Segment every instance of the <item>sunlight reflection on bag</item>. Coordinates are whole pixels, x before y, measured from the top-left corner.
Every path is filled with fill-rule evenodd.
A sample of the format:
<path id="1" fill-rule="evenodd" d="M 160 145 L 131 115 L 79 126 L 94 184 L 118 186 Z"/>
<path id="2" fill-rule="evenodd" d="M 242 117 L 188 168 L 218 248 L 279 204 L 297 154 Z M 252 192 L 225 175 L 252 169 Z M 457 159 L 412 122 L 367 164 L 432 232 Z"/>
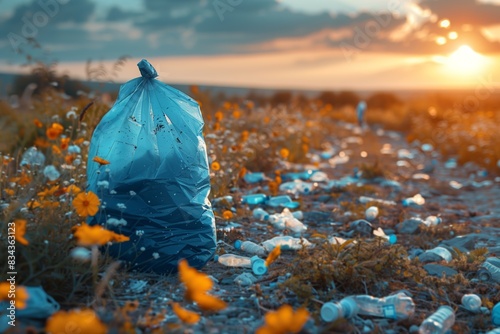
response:
<path id="1" fill-rule="evenodd" d="M 122 85 L 118 98 L 111 110 L 103 117 L 93 133 L 89 153 L 87 174 L 88 178 L 88 189 L 96 193 L 105 207 L 88 223 L 105 225 L 110 229 L 129 236 L 131 241 L 110 246 L 110 254 L 128 262 L 136 269 L 167 273 L 176 271 L 178 259 L 186 258 L 191 266 L 201 268 L 214 254 L 216 245 L 214 216 L 208 197 L 210 186 L 209 170 L 205 143 L 202 136 L 203 120 L 198 104 L 187 95 L 155 79 L 157 72 L 148 61 L 142 60 L 138 65 L 142 76 Z M 95 156 L 110 162 L 106 165 L 93 161 Z M 105 224 L 119 220 L 127 224 Z"/>

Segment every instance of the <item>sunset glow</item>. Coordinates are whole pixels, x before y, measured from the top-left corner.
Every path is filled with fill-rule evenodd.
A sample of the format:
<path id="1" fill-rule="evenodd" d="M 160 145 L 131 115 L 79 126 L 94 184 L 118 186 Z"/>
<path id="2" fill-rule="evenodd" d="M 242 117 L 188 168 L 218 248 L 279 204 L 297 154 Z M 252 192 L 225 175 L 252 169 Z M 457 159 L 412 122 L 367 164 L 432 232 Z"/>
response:
<path id="1" fill-rule="evenodd" d="M 481 69 L 485 64 L 485 58 L 481 55 L 473 50 L 472 48 L 467 45 L 463 45 L 454 52 L 449 56 L 445 64 L 454 70 L 455 70 L 461 73 L 469 73 L 474 72 Z"/>

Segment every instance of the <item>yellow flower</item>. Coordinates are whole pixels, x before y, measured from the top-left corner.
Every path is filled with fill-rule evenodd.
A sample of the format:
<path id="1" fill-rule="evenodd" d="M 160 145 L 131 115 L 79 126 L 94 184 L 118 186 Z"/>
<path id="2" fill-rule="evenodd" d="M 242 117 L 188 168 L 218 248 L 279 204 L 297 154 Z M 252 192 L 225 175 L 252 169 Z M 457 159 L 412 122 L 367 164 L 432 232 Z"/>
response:
<path id="1" fill-rule="evenodd" d="M 214 171 L 219 171 L 221 167 L 219 163 L 220 162 L 215 161 L 213 163 L 212 161 L 211 168 Z"/>
<path id="2" fill-rule="evenodd" d="M 17 285 L 11 289 L 11 284 L 8 282 L 0 282 L 0 301 L 7 301 L 14 300 L 16 308 L 20 309 L 24 309 L 26 306 L 26 302 L 29 298 L 28 292 L 24 286 Z"/>
<path id="3" fill-rule="evenodd" d="M 225 210 L 223 213 L 223 218 L 227 220 L 231 219 L 232 217 L 233 219 L 233 213 L 229 210 Z"/>
<path id="4" fill-rule="evenodd" d="M 23 219 L 16 219 L 15 222 L 15 240 L 23 245 L 27 246 L 29 243 L 27 239 L 26 240 L 24 236 L 26 232 L 26 227 L 27 221 Z"/>
<path id="5" fill-rule="evenodd" d="M 81 246 L 92 246 L 97 245 L 101 246 L 109 242 L 122 242 L 129 241 L 129 237 L 105 229 L 99 225 L 90 226 L 85 223 L 81 223 L 83 224 L 74 228 L 74 235 L 77 240 L 77 244 Z"/>
<path id="6" fill-rule="evenodd" d="M 193 324 L 197 323 L 200 319 L 200 315 L 196 313 L 183 308 L 177 303 L 173 303 L 172 306 L 173 311 L 182 322 L 189 324 Z"/>
<path id="7" fill-rule="evenodd" d="M 101 165 L 106 165 L 110 164 L 110 162 L 100 157 L 96 156 L 93 159 L 93 161 L 99 163 Z"/>
<path id="8" fill-rule="evenodd" d="M 45 331 L 49 334 L 56 334 L 73 332 L 76 333 L 83 333 L 104 334 L 108 332 L 106 325 L 102 323 L 95 313 L 95 312 L 89 309 L 74 309 L 76 310 L 64 311 L 59 311 L 51 316 L 47 321 Z"/>
<path id="9" fill-rule="evenodd" d="M 290 153 L 288 149 L 286 148 L 282 148 L 280 151 L 280 155 L 283 159 L 287 159 L 288 158 Z"/>
<path id="10" fill-rule="evenodd" d="M 267 267 L 271 264 L 280 256 L 281 252 L 280 244 L 273 249 L 266 259 L 265 264 Z"/>
<path id="11" fill-rule="evenodd" d="M 277 334 L 298 333 L 302 328 L 307 321 L 309 317 L 309 313 L 306 309 L 302 308 L 294 312 L 290 305 L 282 305 L 279 309 L 275 311 L 269 312 L 265 315 L 265 324 L 261 327 L 257 329 L 256 334 Z"/>
<path id="12" fill-rule="evenodd" d="M 72 203 L 75 208 L 78 215 L 82 217 L 93 216 L 98 212 L 100 202 L 98 196 L 90 191 L 86 193 L 84 191 L 76 196 Z"/>

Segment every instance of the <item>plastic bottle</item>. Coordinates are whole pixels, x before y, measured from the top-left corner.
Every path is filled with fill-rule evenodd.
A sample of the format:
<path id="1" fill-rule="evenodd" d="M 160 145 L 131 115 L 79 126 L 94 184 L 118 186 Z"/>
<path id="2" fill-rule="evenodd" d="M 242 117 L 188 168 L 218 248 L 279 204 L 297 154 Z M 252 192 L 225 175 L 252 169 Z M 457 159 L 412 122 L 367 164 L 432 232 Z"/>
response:
<path id="1" fill-rule="evenodd" d="M 375 206 L 372 206 L 365 210 L 365 216 L 368 221 L 372 221 L 373 220 L 377 217 L 379 213 L 379 209 Z"/>
<path id="2" fill-rule="evenodd" d="M 312 245 L 307 239 L 303 238 L 296 238 L 289 236 L 279 236 L 271 239 L 267 240 L 262 243 L 263 247 L 269 252 L 273 250 L 276 246 L 280 245 L 282 250 L 297 250 L 302 249 L 303 245 L 306 247 L 311 247 Z"/>
<path id="3" fill-rule="evenodd" d="M 265 203 L 268 205 L 274 207 L 279 207 L 279 206 L 293 209 L 298 207 L 300 205 L 298 202 L 294 202 L 288 195 L 281 195 L 279 196 L 272 197 Z"/>
<path id="4" fill-rule="evenodd" d="M 326 322 L 333 322 L 340 318 L 350 319 L 358 314 L 359 308 L 355 301 L 351 297 L 346 297 L 337 303 L 331 302 L 324 303 L 322 307 L 320 313 L 322 320 Z"/>
<path id="5" fill-rule="evenodd" d="M 269 216 L 269 221 L 275 228 L 280 229 L 286 229 L 290 230 L 295 233 L 301 233 L 308 229 L 304 224 L 294 217 L 292 213 L 286 207 L 281 214 L 274 214 Z"/>
<path id="6" fill-rule="evenodd" d="M 436 247 L 432 249 L 426 251 L 426 253 L 433 253 L 439 256 L 445 260 L 446 262 L 450 262 L 452 259 L 452 255 L 449 250 L 443 247 Z"/>
<path id="7" fill-rule="evenodd" d="M 267 268 L 265 265 L 265 261 L 257 256 L 253 256 L 252 258 L 227 253 L 219 256 L 218 258 L 218 262 L 226 266 L 234 267 L 238 267 L 251 268 L 255 275 L 262 275 L 267 272 Z"/>
<path id="8" fill-rule="evenodd" d="M 259 172 L 257 173 L 246 173 L 243 178 L 248 183 L 256 183 L 262 181 L 266 179 L 266 177 L 264 173 Z"/>
<path id="9" fill-rule="evenodd" d="M 447 332 L 453 325 L 455 321 L 455 314 L 452 308 L 448 306 L 440 306 L 437 311 L 423 321 L 419 328 L 419 334 L 443 334 Z"/>
<path id="10" fill-rule="evenodd" d="M 479 279 L 483 281 L 487 281 L 491 280 L 500 283 L 500 259 L 496 257 L 490 257 L 486 259 L 486 261 L 481 265 L 481 269 L 478 272 Z"/>
<path id="11" fill-rule="evenodd" d="M 388 296 L 383 298 L 378 298 L 367 295 L 358 295 L 352 297 L 358 306 L 359 308 L 358 314 L 382 317 L 392 319 L 398 319 L 396 320 L 406 319 L 414 313 L 415 309 L 415 305 L 412 298 L 403 293 L 397 293 L 397 294 Z"/>
<path id="12" fill-rule="evenodd" d="M 428 226 L 435 226 L 441 224 L 442 220 L 440 217 L 434 216 L 429 216 L 424 220 L 424 224 Z"/>
<path id="13" fill-rule="evenodd" d="M 265 221 L 269 219 L 269 213 L 261 208 L 255 208 L 253 211 L 253 217 L 261 221 Z"/>
<path id="14" fill-rule="evenodd" d="M 406 207 L 413 205 L 420 206 L 424 204 L 425 204 L 425 199 L 423 198 L 421 194 L 417 194 L 412 197 L 407 198 L 402 200 L 402 204 L 405 208 Z"/>
<path id="15" fill-rule="evenodd" d="M 251 195 L 246 195 L 242 196 L 242 202 L 243 204 L 247 204 L 254 205 L 261 204 L 265 203 L 268 198 L 268 196 L 264 194 L 249 194 Z"/>
<path id="16" fill-rule="evenodd" d="M 365 204 L 369 202 L 376 202 L 385 205 L 396 205 L 397 203 L 393 201 L 390 201 L 376 198 L 364 196 L 360 196 L 358 200 L 361 204 Z"/>
<path id="17" fill-rule="evenodd" d="M 304 216 L 302 211 L 301 210 L 297 210 L 299 211 L 292 212 L 293 217 L 300 220 L 301 218 L 302 220 Z"/>
<path id="18" fill-rule="evenodd" d="M 294 180 L 294 181 L 282 183 L 279 187 L 279 191 L 290 193 L 294 195 L 301 194 L 306 194 L 310 193 L 313 187 L 313 183 L 305 182 L 301 180 Z"/>
<path id="19" fill-rule="evenodd" d="M 463 306 L 468 310 L 472 312 L 477 313 L 481 311 L 481 306 L 482 302 L 480 297 L 478 295 L 474 294 L 464 294 L 461 300 Z"/>
<path id="20" fill-rule="evenodd" d="M 492 323 L 496 326 L 500 326 L 500 302 L 493 307 L 493 308 L 491 312 Z"/>
<path id="21" fill-rule="evenodd" d="M 251 254 L 262 256 L 265 256 L 266 253 L 265 248 L 255 243 L 250 241 L 246 241 L 236 240 L 234 244 L 235 248 Z"/>

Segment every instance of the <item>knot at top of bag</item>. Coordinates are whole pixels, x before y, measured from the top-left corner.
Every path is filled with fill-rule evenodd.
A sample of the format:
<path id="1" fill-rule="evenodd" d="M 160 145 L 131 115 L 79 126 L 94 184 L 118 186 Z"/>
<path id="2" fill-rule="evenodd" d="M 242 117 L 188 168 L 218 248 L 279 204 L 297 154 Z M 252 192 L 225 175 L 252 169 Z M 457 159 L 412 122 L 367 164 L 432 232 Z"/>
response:
<path id="1" fill-rule="evenodd" d="M 152 79 L 158 76 L 158 74 L 154 67 L 145 59 L 142 59 L 138 64 L 139 69 L 142 76 L 142 77 L 150 79 Z"/>

